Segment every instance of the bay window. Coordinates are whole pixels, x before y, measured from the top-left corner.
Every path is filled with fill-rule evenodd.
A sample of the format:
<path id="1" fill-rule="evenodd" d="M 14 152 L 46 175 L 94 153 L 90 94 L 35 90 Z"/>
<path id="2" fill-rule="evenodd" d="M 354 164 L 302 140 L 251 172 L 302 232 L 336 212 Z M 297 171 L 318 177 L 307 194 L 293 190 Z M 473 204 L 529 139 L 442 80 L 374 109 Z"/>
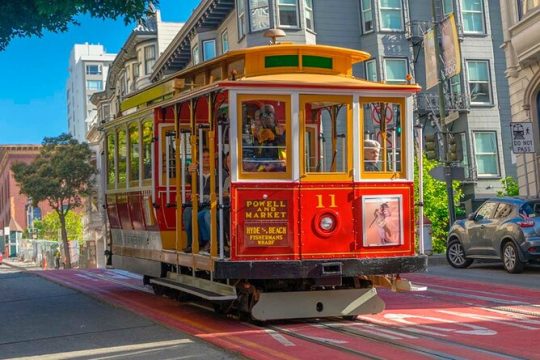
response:
<path id="1" fill-rule="evenodd" d="M 483 131 L 481 132 L 474 132 L 474 148 L 477 173 L 477 177 L 496 177 L 500 176 L 500 172 L 499 168 L 498 159 L 497 141 L 496 132 L 492 131 Z"/>
<path id="2" fill-rule="evenodd" d="M 488 105 L 492 103 L 491 94 L 491 85 L 489 73 L 489 65 L 488 61 L 468 60 L 470 61 L 466 61 L 467 69 L 467 76 L 469 87 L 469 93 L 472 105 Z"/>
<path id="3" fill-rule="evenodd" d="M 380 29 L 384 31 L 403 31 L 403 15 L 402 0 L 380 0 L 379 8 L 380 16 Z"/>
<path id="4" fill-rule="evenodd" d="M 464 33 L 469 34 L 485 34 L 484 13 L 484 7 L 483 0 L 462 0 L 461 6 L 462 18 L 463 29 Z"/>

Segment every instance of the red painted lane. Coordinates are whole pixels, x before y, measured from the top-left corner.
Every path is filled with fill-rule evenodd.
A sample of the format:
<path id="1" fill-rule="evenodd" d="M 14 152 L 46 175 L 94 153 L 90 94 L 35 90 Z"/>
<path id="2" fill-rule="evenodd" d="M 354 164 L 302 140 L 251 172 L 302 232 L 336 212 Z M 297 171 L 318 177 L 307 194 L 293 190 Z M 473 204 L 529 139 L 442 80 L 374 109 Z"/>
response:
<path id="1" fill-rule="evenodd" d="M 127 287 L 120 284 L 107 281 L 106 277 L 94 277 L 77 270 L 64 270 L 60 271 L 37 272 L 42 276 L 53 281 L 76 289 L 108 302 L 133 311 L 161 323 L 205 340 L 221 348 L 236 352 L 248 357 L 258 359 L 309 359 L 322 357 L 334 360 L 351 359 L 352 355 L 285 335 L 280 334 L 272 336 L 268 331 L 237 320 L 217 316 L 212 312 L 208 311 Z"/>
<path id="2" fill-rule="evenodd" d="M 437 339 L 411 335 L 397 331 L 391 332 L 387 328 L 375 327 L 368 329 L 361 323 L 330 323 L 328 329 L 323 322 L 321 325 L 298 325 L 286 326 L 287 330 L 293 331 L 299 334 L 327 339 L 334 341 L 347 341 L 347 347 L 357 350 L 364 351 L 367 355 L 385 358 L 399 358 L 400 360 L 415 359 L 431 359 L 434 357 L 472 359 L 484 360 L 488 357 L 491 359 L 503 359 L 506 357 L 498 357 L 497 355 L 451 343 L 443 342 Z M 333 328 L 343 329 L 345 327 L 355 327 L 349 331 L 373 337 L 373 335 L 382 339 L 380 341 L 362 338 L 351 334 L 345 334 L 332 329 Z"/>
<path id="3" fill-rule="evenodd" d="M 434 277 L 426 277 L 415 275 L 420 281 L 429 286 L 428 291 L 416 293 L 394 293 L 382 290 L 378 292 L 388 305 L 382 314 L 361 317 L 366 321 L 392 327 L 412 333 L 421 333 L 429 337 L 481 348 L 510 355 L 531 359 L 540 357 L 540 317 L 525 314 L 500 311 L 505 309 L 518 310 L 530 308 L 539 310 L 537 306 L 540 301 L 540 292 L 528 289 L 512 288 L 465 281 L 448 280 Z M 525 301 L 527 305 L 515 305 Z"/>

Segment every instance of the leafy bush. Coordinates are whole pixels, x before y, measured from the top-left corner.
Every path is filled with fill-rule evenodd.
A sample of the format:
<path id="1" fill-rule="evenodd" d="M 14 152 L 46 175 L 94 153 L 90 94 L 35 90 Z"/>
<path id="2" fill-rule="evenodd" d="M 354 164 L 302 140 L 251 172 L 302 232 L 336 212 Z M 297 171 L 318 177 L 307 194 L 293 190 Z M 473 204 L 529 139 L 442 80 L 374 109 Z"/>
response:
<path id="1" fill-rule="evenodd" d="M 498 191 L 496 195 L 500 197 L 505 196 L 515 196 L 519 195 L 519 186 L 517 182 L 513 177 L 509 176 L 508 176 L 501 180 L 501 182 L 503 187 L 503 191 Z"/>
<path id="2" fill-rule="evenodd" d="M 423 177 L 424 215 L 432 222 L 432 248 L 434 253 L 441 253 L 445 251 L 446 247 L 446 238 L 448 233 L 449 225 L 448 202 L 447 198 L 446 183 L 432 177 L 428 172 L 440 164 L 437 161 L 429 160 L 424 156 L 423 161 Z M 453 181 L 454 200 L 457 216 L 463 211 L 457 207 L 462 196 L 461 185 L 459 181 Z M 418 202 L 418 167 L 416 162 L 415 171 L 415 201 Z"/>

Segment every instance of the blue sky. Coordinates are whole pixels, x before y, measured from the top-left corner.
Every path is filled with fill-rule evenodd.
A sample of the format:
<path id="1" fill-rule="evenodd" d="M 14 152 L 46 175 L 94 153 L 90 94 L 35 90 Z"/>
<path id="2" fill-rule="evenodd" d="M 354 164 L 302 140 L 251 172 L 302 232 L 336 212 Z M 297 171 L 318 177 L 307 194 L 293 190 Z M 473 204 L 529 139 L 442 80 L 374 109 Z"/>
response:
<path id="1" fill-rule="evenodd" d="M 40 144 L 45 136 L 56 136 L 67 131 L 67 121 L 65 95 L 65 86 L 68 75 L 67 71 L 70 51 L 75 43 L 103 44 L 108 53 L 116 53 L 124 43 L 134 25 L 125 25 L 122 20 L 115 21 L 94 19 L 87 16 L 79 16 L 80 26 L 71 26 L 67 33 L 47 33 L 41 38 L 15 38 L 4 51 L 0 53 L 0 69 L 2 69 L 0 92 L 0 144 Z M 185 22 L 199 3 L 199 0 L 160 0 L 161 17 L 163 21 Z"/>

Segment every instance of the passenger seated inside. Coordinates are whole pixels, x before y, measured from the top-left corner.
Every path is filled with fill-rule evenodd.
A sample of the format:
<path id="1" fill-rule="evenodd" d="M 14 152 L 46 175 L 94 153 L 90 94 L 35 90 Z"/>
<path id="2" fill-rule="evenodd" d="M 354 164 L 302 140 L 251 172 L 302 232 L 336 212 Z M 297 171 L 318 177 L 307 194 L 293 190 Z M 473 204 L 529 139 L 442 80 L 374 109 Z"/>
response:
<path id="1" fill-rule="evenodd" d="M 365 171 L 380 171 L 378 166 L 380 150 L 380 145 L 378 141 L 369 139 L 365 139 L 364 142 L 364 167 Z"/>
<path id="2" fill-rule="evenodd" d="M 243 170 L 249 172 L 282 172 L 286 171 L 286 138 L 284 124 L 276 124 L 275 113 L 274 107 L 270 104 L 266 104 L 260 109 L 255 111 L 253 119 L 251 119 L 250 131 L 252 140 L 252 151 L 244 153 Z"/>

